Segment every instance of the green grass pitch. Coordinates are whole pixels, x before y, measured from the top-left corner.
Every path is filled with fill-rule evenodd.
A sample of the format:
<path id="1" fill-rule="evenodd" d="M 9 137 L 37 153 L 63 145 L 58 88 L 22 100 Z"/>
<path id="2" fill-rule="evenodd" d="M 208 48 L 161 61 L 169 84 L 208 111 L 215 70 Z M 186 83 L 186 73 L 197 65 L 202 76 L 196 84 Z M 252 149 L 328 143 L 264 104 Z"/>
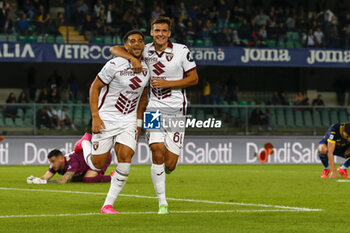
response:
<path id="1" fill-rule="evenodd" d="M 99 184 L 72 183 L 66 184 L 28 185 L 25 178 L 31 175 L 40 176 L 46 171 L 47 166 L 0 166 L 0 232 L 138 232 L 201 232 L 349 232 L 348 218 L 350 211 L 350 183 L 340 182 L 330 179 L 321 179 L 322 165 L 179 165 L 172 175 L 167 175 L 167 185 L 166 189 L 170 213 L 166 215 L 157 215 L 158 206 L 150 176 L 150 166 L 136 166 L 132 166 L 128 182 L 116 202 L 115 207 L 122 214 L 118 215 L 104 215 L 98 214 L 109 187 L 109 183 Z M 115 168 L 113 164 L 109 171 Z"/>

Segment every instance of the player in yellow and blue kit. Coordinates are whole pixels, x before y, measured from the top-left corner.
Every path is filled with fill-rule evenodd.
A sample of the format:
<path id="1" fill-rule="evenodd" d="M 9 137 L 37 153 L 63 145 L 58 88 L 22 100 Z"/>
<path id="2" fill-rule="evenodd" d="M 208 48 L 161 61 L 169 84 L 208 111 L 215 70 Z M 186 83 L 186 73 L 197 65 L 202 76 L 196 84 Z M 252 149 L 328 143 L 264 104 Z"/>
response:
<path id="1" fill-rule="evenodd" d="M 323 172 L 320 178 L 328 178 L 329 173 L 332 172 L 330 178 L 336 178 L 337 176 L 334 161 L 334 155 L 347 159 L 343 165 L 337 169 L 338 173 L 344 178 L 348 178 L 347 169 L 350 165 L 350 123 L 338 123 L 331 126 L 327 131 L 325 135 L 322 139 L 319 144 L 318 150 L 318 154 L 324 166 Z"/>

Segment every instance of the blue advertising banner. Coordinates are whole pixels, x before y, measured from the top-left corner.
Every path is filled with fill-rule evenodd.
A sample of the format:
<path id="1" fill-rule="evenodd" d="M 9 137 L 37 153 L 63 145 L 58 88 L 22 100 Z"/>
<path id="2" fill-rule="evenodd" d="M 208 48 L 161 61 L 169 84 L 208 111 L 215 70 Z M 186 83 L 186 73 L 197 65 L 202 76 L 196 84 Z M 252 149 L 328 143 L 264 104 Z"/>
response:
<path id="1" fill-rule="evenodd" d="M 192 56 L 199 66 L 254 66 L 287 67 L 307 67 L 340 68 L 350 68 L 350 50 L 328 49 L 277 49 L 263 48 L 221 47 L 191 47 Z M 104 63 L 113 57 L 109 51 L 110 45 L 82 44 L 62 44 L 40 43 L 0 43 L 0 62 L 37 62 L 66 63 Z"/>

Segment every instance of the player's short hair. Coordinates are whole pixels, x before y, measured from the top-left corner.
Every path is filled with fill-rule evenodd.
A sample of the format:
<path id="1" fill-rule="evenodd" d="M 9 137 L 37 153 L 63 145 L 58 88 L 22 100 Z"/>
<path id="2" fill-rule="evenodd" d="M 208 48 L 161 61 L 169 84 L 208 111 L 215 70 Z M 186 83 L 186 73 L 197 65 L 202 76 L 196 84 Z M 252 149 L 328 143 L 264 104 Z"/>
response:
<path id="1" fill-rule="evenodd" d="M 169 30 L 170 32 L 172 29 L 172 20 L 168 17 L 164 16 L 160 16 L 156 18 L 151 22 L 151 26 L 153 30 L 153 25 L 158 24 L 164 24 L 162 23 L 168 24 Z"/>
<path id="2" fill-rule="evenodd" d="M 123 38 L 123 42 L 126 43 L 128 39 L 129 36 L 134 34 L 138 34 L 141 35 L 141 36 L 144 41 L 144 37 L 143 33 L 139 30 L 131 30 L 129 31 L 125 34 Z"/>
<path id="3" fill-rule="evenodd" d="M 350 134 L 350 121 L 349 123 L 345 123 L 344 126 L 344 132 L 346 132 L 349 136 Z"/>
<path id="4" fill-rule="evenodd" d="M 48 153 L 48 159 L 51 159 L 49 158 L 54 157 L 63 156 L 62 152 L 60 150 L 56 149 L 53 150 Z"/>

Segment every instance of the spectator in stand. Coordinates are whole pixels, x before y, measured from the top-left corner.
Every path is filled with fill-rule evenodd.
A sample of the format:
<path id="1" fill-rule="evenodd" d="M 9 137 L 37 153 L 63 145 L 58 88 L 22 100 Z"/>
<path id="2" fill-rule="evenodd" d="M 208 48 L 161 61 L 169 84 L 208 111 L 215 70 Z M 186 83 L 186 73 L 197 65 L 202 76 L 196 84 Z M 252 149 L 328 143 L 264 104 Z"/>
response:
<path id="1" fill-rule="evenodd" d="M 287 35 L 286 37 L 286 33 L 287 31 L 283 22 L 282 23 L 281 21 L 276 29 L 276 34 L 279 41 L 286 41 Z"/>
<path id="2" fill-rule="evenodd" d="M 163 10 L 158 4 L 152 12 L 151 15 L 151 20 L 152 20 L 160 16 L 165 14 L 164 8 Z"/>
<path id="3" fill-rule="evenodd" d="M 60 126 L 61 125 L 60 120 L 58 116 L 58 111 L 51 105 L 50 107 L 49 105 L 47 112 L 52 121 L 53 125 L 57 128 L 55 129 L 60 129 L 59 125 Z"/>
<path id="4" fill-rule="evenodd" d="M 238 35 L 241 40 L 250 40 L 251 38 L 251 31 L 252 31 L 251 27 L 248 23 L 246 19 L 243 19 L 242 25 L 241 26 L 238 30 Z"/>
<path id="5" fill-rule="evenodd" d="M 24 12 L 21 16 L 21 18 L 18 22 L 18 29 L 20 33 L 20 34 L 25 36 L 28 35 L 29 31 L 29 27 L 30 25 L 28 19 L 27 21 L 27 16 Z"/>
<path id="6" fill-rule="evenodd" d="M 93 37 L 95 34 L 96 28 L 95 24 L 92 20 L 91 15 L 86 15 L 86 17 L 83 26 L 82 31 L 85 38 L 85 40 L 87 40 L 91 41 Z"/>
<path id="7" fill-rule="evenodd" d="M 258 37 L 259 43 L 257 44 L 261 44 L 268 39 L 268 35 L 267 32 L 265 24 L 264 26 L 263 24 L 260 28 L 260 29 L 258 33 Z"/>
<path id="8" fill-rule="evenodd" d="M 263 25 L 266 25 L 264 26 L 268 25 L 268 23 L 270 20 L 269 15 L 268 17 L 265 13 L 264 15 L 264 11 L 265 10 L 261 9 L 259 10 L 259 14 L 255 16 L 254 20 L 255 20 L 256 25 L 259 27 Z"/>
<path id="9" fill-rule="evenodd" d="M 217 13 L 218 25 L 218 29 L 220 30 L 224 28 L 227 28 L 228 26 L 229 21 L 230 17 L 230 9 L 227 5 L 225 1 L 226 0 L 220 0 L 217 9 L 218 9 Z"/>
<path id="10" fill-rule="evenodd" d="M 289 105 L 289 101 L 287 100 L 286 93 L 284 91 L 280 91 L 278 95 L 281 101 L 281 104 L 284 105 Z"/>
<path id="11" fill-rule="evenodd" d="M 187 10 L 183 1 L 181 3 L 180 1 L 180 6 L 177 11 L 178 11 L 178 18 L 182 18 L 180 19 L 185 20 L 187 19 Z"/>
<path id="12" fill-rule="evenodd" d="M 25 1 L 22 5 L 22 10 L 30 19 L 34 18 L 35 14 L 35 8 L 32 2 L 30 1 L 32 0 L 25 0 Z"/>
<path id="13" fill-rule="evenodd" d="M 49 95 L 48 90 L 45 86 L 41 91 L 38 98 L 37 103 L 40 103 L 45 104 L 49 102 Z"/>
<path id="14" fill-rule="evenodd" d="M 105 6 L 103 4 L 102 0 L 97 0 L 96 4 L 94 6 L 94 14 L 97 15 L 101 12 L 102 9 L 105 10 Z"/>
<path id="15" fill-rule="evenodd" d="M 10 34 L 13 32 L 13 22 L 11 18 L 11 15 L 9 14 L 7 14 L 3 24 L 1 22 L 1 25 L 3 25 L 0 29 L 0 31 L 1 33 Z"/>
<path id="16" fill-rule="evenodd" d="M 69 115 L 67 111 L 67 107 L 65 106 L 63 106 L 61 110 L 60 108 L 57 112 L 57 115 L 59 119 L 60 126 L 62 129 L 66 126 L 64 125 L 69 125 L 72 129 L 76 130 L 76 128 L 73 122 L 73 121 Z"/>
<path id="17" fill-rule="evenodd" d="M 296 105 L 302 105 L 303 100 L 304 102 L 304 97 L 302 92 L 298 92 L 294 98 L 293 100 L 293 104 Z"/>
<path id="18" fill-rule="evenodd" d="M 17 102 L 17 103 L 22 104 L 28 104 L 29 100 L 28 101 L 27 93 L 24 91 L 22 91 L 19 96 Z M 20 107 L 23 111 L 24 114 L 26 112 L 27 106 L 20 106 Z"/>
<path id="19" fill-rule="evenodd" d="M 196 30 L 194 24 L 193 26 L 193 21 L 189 19 L 188 21 L 187 19 L 186 32 L 186 38 L 189 38 L 193 40 L 195 39 Z"/>
<path id="20" fill-rule="evenodd" d="M 50 95 L 49 96 L 49 103 L 57 104 L 60 103 L 60 97 L 56 87 L 54 87 L 51 91 Z"/>
<path id="21" fill-rule="evenodd" d="M 75 9 L 75 11 L 72 15 L 72 23 L 75 27 L 79 27 L 80 25 L 80 27 L 84 24 L 86 17 L 85 13 L 83 12 L 79 6 L 78 5 Z"/>
<path id="22" fill-rule="evenodd" d="M 350 23 L 346 25 L 343 29 L 343 30 L 345 37 L 345 48 L 347 49 L 349 48 L 350 34 Z"/>
<path id="23" fill-rule="evenodd" d="M 81 10 L 82 11 L 86 14 L 88 14 L 89 10 L 89 9 L 88 5 L 83 1 L 85 0 L 78 0 L 77 3 L 77 5 Z"/>
<path id="24" fill-rule="evenodd" d="M 97 35 L 104 35 L 106 32 L 106 24 L 105 26 L 106 20 L 106 16 L 104 10 L 105 9 L 101 9 L 99 14 L 95 16 L 97 17 L 95 19 L 96 25 Z"/>
<path id="25" fill-rule="evenodd" d="M 36 125 L 39 130 L 42 126 L 43 126 L 47 128 L 55 128 L 55 125 L 53 121 L 49 115 L 48 113 L 48 109 L 45 107 L 43 107 L 43 108 L 37 111 L 36 116 Z"/>
<path id="26" fill-rule="evenodd" d="M 302 42 L 305 48 L 311 48 L 315 47 L 316 42 L 315 41 L 315 37 L 312 29 L 309 29 L 308 32 L 308 34 L 303 36 Z"/>
<path id="27" fill-rule="evenodd" d="M 338 25 L 337 18 L 334 16 L 333 16 L 331 21 L 326 23 L 325 28 L 325 37 L 326 41 L 325 41 L 327 49 L 328 48 L 338 48 L 338 34 L 337 23 Z"/>
<path id="28" fill-rule="evenodd" d="M 187 43 L 186 38 L 186 26 L 184 25 L 183 18 L 179 18 L 178 21 L 178 22 L 175 26 L 174 32 L 174 36 L 176 39 L 178 43 L 186 44 Z"/>
<path id="29" fill-rule="evenodd" d="M 235 5 L 233 9 L 233 11 L 231 15 L 230 13 L 232 22 L 237 23 L 241 23 L 243 20 L 243 12 L 242 12 L 243 10 L 236 5 Z"/>
<path id="30" fill-rule="evenodd" d="M 258 125 L 259 132 L 263 130 L 263 126 L 267 125 L 268 123 L 267 115 L 263 113 L 258 105 L 257 105 L 255 109 L 251 112 L 250 121 L 251 124 L 254 125 Z"/>
<path id="31" fill-rule="evenodd" d="M 296 24 L 297 18 L 297 16 L 295 15 L 290 15 L 287 19 L 285 24 L 288 30 L 291 31 L 295 31 Z"/>
<path id="32" fill-rule="evenodd" d="M 211 100 L 210 102 L 211 96 L 211 88 L 210 84 L 207 79 L 204 79 L 203 85 L 202 98 L 202 104 L 210 104 Z"/>
<path id="33" fill-rule="evenodd" d="M 323 99 L 322 100 L 322 95 L 320 94 L 318 94 L 317 98 L 314 99 L 312 103 L 313 106 L 324 106 L 325 105 Z"/>
<path id="34" fill-rule="evenodd" d="M 315 42 L 315 46 L 321 48 L 319 47 L 323 47 L 324 41 L 324 36 L 323 32 L 322 32 L 320 27 L 317 27 L 316 31 L 314 33 Z"/>
<path id="35" fill-rule="evenodd" d="M 233 101 L 238 101 L 238 94 L 239 86 L 238 82 L 231 78 L 230 78 L 228 82 L 225 85 L 223 93 L 224 97 L 224 100 L 230 103 Z"/>
<path id="36" fill-rule="evenodd" d="M 54 19 L 51 18 L 49 21 L 48 32 L 51 34 L 56 35 L 54 36 L 60 35 L 59 28 L 59 27 L 64 25 L 64 14 L 62 12 L 58 12 L 57 15 L 58 16 Z"/>
<path id="37" fill-rule="evenodd" d="M 224 88 L 221 82 L 220 81 L 216 81 L 213 86 L 212 92 L 213 100 L 213 104 L 217 105 L 221 104 L 222 99 L 223 101 Z"/>
<path id="38" fill-rule="evenodd" d="M 49 21 L 51 17 L 50 13 L 49 13 L 45 10 L 44 5 L 40 4 L 39 6 L 39 10 L 37 14 L 37 30 L 39 34 L 44 34 L 49 31 L 48 30 Z"/>
<path id="39" fill-rule="evenodd" d="M 114 28 L 116 25 L 116 13 L 114 9 L 114 5 L 111 3 L 110 2 L 107 6 L 106 17 L 106 34 L 110 34 L 110 35 L 114 34 Z"/>
<path id="40" fill-rule="evenodd" d="M 188 16 L 188 18 L 192 20 L 194 22 L 196 22 L 198 18 L 197 17 L 197 12 L 200 10 L 197 4 L 194 4 L 193 6 L 189 8 L 187 12 Z"/>
<path id="41" fill-rule="evenodd" d="M 281 105 L 282 103 L 282 102 L 279 96 L 277 91 L 274 91 L 272 94 L 271 100 L 270 101 L 272 105 Z"/>
<path id="42" fill-rule="evenodd" d="M 8 97 L 6 101 L 6 105 L 7 103 L 4 113 L 5 117 L 8 117 L 12 119 L 15 124 L 15 119 L 18 117 L 17 112 L 18 107 L 11 104 L 15 104 L 17 103 L 15 95 L 11 92 Z"/>

